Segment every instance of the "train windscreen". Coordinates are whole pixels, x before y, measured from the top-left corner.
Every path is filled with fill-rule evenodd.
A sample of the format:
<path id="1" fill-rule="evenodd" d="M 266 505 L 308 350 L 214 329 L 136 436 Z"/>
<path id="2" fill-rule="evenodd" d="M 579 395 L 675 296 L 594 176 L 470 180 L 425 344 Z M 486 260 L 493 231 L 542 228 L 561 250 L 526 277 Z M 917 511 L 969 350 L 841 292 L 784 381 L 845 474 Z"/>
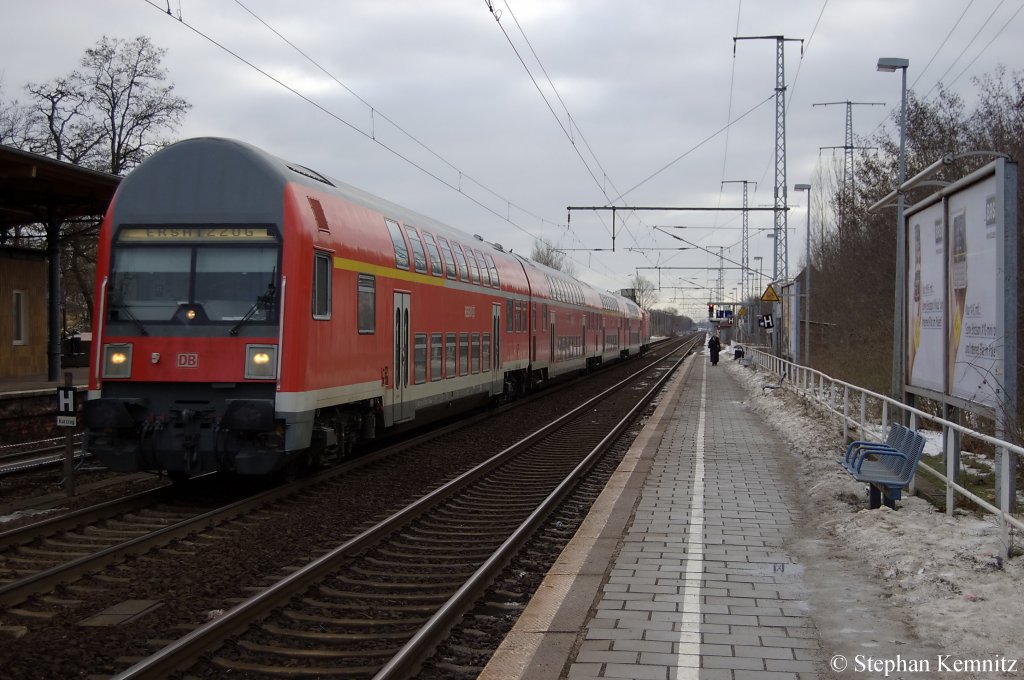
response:
<path id="1" fill-rule="evenodd" d="M 154 323 L 223 324 L 274 322 L 276 318 L 279 271 L 279 245 L 274 231 L 268 227 L 208 226 L 191 226 L 170 228 L 134 227 L 121 229 L 114 243 L 108 289 L 109 320 L 150 324 Z"/>

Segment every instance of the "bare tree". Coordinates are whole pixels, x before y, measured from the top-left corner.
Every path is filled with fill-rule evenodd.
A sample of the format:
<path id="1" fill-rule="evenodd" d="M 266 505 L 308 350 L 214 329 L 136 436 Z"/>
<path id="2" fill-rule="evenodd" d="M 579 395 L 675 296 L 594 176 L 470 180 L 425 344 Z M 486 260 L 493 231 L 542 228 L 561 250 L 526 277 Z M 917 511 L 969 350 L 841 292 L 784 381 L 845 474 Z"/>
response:
<path id="1" fill-rule="evenodd" d="M 30 127 L 30 114 L 27 108 L 16 100 L 7 101 L 3 94 L 3 83 L 0 79 L 0 144 L 22 149 L 29 149 Z"/>
<path id="2" fill-rule="evenodd" d="M 25 89 L 34 101 L 31 113 L 34 132 L 29 141 L 31 151 L 78 165 L 93 167 L 102 164 L 94 155 L 102 140 L 102 130 L 100 125 L 89 117 L 90 97 L 87 87 L 79 73 L 74 73 L 43 83 L 29 83 Z"/>
<path id="3" fill-rule="evenodd" d="M 143 161 L 145 157 L 166 143 L 162 135 L 178 127 L 191 105 L 184 99 L 174 94 L 174 87 L 164 83 L 167 74 L 161 65 L 165 50 L 154 46 L 148 37 L 140 36 L 128 41 L 104 36 L 94 47 L 87 49 L 80 62 L 80 68 L 62 77 L 25 86 L 31 100 L 27 105 L 0 103 L 0 140 L 30 151 L 115 174 L 122 174 Z M 50 303 L 50 378 L 59 375 L 59 333 L 57 308 L 62 304 L 72 318 L 65 318 L 65 330 L 91 324 L 92 306 L 89 273 L 95 263 L 96 238 L 101 214 L 91 223 L 61 224 L 58 220 L 35 228 L 36 242 L 44 242 L 49 258 L 51 288 Z"/>
<path id="4" fill-rule="evenodd" d="M 644 309 L 649 309 L 658 302 L 659 297 L 656 286 L 653 282 L 639 274 L 635 274 L 630 280 L 630 285 L 634 292 L 634 299 L 639 306 Z"/>
<path id="5" fill-rule="evenodd" d="M 88 83 L 91 104 L 96 113 L 95 120 L 102 128 L 108 166 L 106 170 L 113 174 L 121 174 L 138 164 L 153 151 L 166 144 L 160 136 L 165 130 L 176 129 L 191 106 L 186 100 L 174 94 L 174 84 L 164 84 L 167 74 L 160 64 L 167 50 L 154 46 L 147 36 L 139 36 L 129 41 L 104 36 L 96 46 L 87 50 L 81 61 L 83 77 Z"/>
<path id="6" fill-rule="evenodd" d="M 534 261 L 560 271 L 562 271 L 571 276 L 577 276 L 577 270 L 573 262 L 567 259 L 566 254 L 562 251 L 556 248 L 554 244 L 546 239 L 541 238 L 534 241 L 530 257 Z"/>

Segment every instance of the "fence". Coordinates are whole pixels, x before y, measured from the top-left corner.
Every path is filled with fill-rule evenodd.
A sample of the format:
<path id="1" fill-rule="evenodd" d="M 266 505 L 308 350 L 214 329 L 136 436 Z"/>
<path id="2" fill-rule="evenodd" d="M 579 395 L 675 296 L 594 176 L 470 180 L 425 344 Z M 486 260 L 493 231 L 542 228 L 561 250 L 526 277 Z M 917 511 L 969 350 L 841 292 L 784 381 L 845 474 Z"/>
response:
<path id="1" fill-rule="evenodd" d="M 906 423 L 916 431 L 924 420 L 941 428 L 945 466 L 945 474 L 921 462 L 917 467 L 945 484 L 946 513 L 952 516 L 955 506 L 955 497 L 958 493 L 997 517 L 1002 531 L 1001 541 L 1006 557 L 1011 553 L 1011 526 L 1024 531 L 1024 522 L 1001 508 L 1011 508 L 1012 476 L 1011 456 L 1024 457 L 1024 448 L 912 407 L 896 400 L 830 377 L 818 371 L 786 360 L 760 349 L 745 347 L 745 357 L 751 363 L 779 377 L 780 383 L 793 390 L 816 405 L 841 417 L 843 421 L 844 437 L 849 441 L 851 428 L 855 428 L 860 438 L 883 438 L 891 421 Z M 958 462 L 960 457 L 959 440 L 963 434 L 995 446 L 1000 483 L 995 491 L 1001 509 L 956 483 Z M 878 421 L 872 420 L 877 413 Z"/>

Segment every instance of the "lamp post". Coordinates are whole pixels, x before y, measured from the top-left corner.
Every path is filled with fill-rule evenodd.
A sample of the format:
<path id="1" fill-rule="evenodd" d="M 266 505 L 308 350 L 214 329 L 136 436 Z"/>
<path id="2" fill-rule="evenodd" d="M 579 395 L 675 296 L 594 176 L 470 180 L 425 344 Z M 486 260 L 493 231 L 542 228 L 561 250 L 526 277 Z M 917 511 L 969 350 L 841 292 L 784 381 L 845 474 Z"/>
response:
<path id="1" fill-rule="evenodd" d="M 900 143 L 897 194 L 897 228 L 895 296 L 893 334 L 892 395 L 903 402 L 903 368 L 902 361 L 904 349 L 903 340 L 904 327 L 905 249 L 906 238 L 904 219 L 904 193 L 902 187 L 905 180 L 905 150 L 907 79 L 908 58 L 879 58 L 876 70 L 883 72 L 893 72 L 899 69 L 902 73 L 900 127 Z"/>
<path id="2" fill-rule="evenodd" d="M 804 296 L 805 302 L 804 325 L 804 365 L 810 367 L 810 347 L 809 343 L 810 315 L 811 297 L 810 299 L 811 285 L 810 217 L 810 197 L 811 185 L 807 184 L 797 184 L 793 187 L 795 191 L 807 191 L 806 249 L 806 258 L 805 281 L 806 292 Z"/>

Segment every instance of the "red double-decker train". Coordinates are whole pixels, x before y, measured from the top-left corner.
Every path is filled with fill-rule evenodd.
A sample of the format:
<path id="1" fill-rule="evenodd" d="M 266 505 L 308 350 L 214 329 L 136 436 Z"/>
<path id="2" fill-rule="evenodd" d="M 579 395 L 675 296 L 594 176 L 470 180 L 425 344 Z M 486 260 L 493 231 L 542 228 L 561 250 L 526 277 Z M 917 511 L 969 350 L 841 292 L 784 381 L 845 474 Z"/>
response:
<path id="1" fill-rule="evenodd" d="M 301 166 L 234 140 L 203 138 L 178 142 L 153 155 L 123 180 L 107 213 L 100 235 L 89 399 L 84 406 L 87 449 L 114 471 L 164 471 L 177 478 L 215 470 L 260 476 L 341 456 L 359 439 L 375 437 L 382 429 L 429 420 L 489 400 L 513 397 L 558 376 L 645 351 L 649 341 L 649 317 L 633 301 L 589 286 L 574 278 Z"/>

